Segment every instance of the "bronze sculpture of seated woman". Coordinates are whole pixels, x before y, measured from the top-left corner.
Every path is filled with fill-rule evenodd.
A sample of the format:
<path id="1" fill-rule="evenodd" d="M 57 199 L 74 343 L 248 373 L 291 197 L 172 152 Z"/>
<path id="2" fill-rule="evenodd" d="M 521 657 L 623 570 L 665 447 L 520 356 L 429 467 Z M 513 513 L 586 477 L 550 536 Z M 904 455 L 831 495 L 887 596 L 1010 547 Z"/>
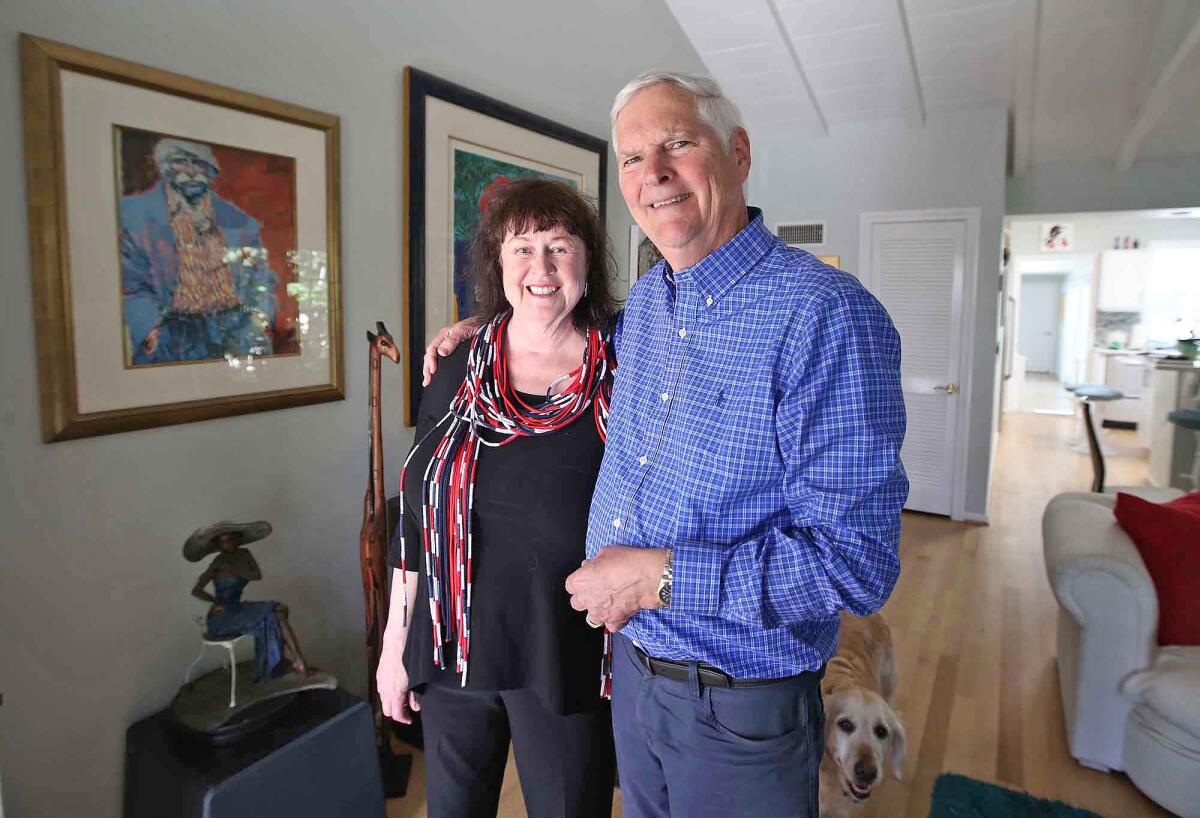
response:
<path id="1" fill-rule="evenodd" d="M 242 595 L 247 583 L 262 578 L 262 572 L 246 544 L 265 538 L 273 530 L 268 522 L 237 523 L 224 521 L 197 531 L 184 543 L 183 554 L 189 561 L 197 562 L 216 551 L 216 556 L 198 579 L 192 590 L 193 596 L 211 604 L 206 619 L 206 638 L 219 639 L 251 634 L 255 642 L 256 672 L 255 681 L 263 681 L 291 671 L 306 673 L 307 668 L 289 620 L 287 606 L 278 601 L 244 601 Z M 211 582 L 214 594 L 205 589 Z"/>

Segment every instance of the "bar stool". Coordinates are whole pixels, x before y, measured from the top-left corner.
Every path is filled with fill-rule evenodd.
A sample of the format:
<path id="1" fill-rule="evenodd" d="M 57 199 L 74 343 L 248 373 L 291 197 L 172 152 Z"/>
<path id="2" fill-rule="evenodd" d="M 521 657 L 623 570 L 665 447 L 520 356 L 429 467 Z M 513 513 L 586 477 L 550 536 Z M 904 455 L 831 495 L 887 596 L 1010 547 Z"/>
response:
<path id="1" fill-rule="evenodd" d="M 1183 429 L 1192 430 L 1195 440 L 1195 452 L 1190 473 L 1182 476 L 1190 480 L 1193 491 L 1200 491 L 1200 409 L 1183 409 L 1173 411 L 1168 414 L 1168 421 Z"/>
<path id="2" fill-rule="evenodd" d="M 1077 433 L 1067 441 L 1067 446 L 1073 450 L 1083 453 L 1088 453 L 1086 435 Z M 1076 389 L 1084 384 L 1063 382 L 1062 385 L 1065 391 L 1074 396 Z"/>
<path id="3" fill-rule="evenodd" d="M 1097 493 L 1104 492 L 1105 472 L 1104 452 L 1094 424 L 1091 408 L 1091 403 L 1118 400 L 1125 397 L 1123 393 L 1105 384 L 1082 384 L 1075 387 L 1073 393 L 1080 398 L 1084 422 L 1084 426 L 1093 467 L 1093 481 L 1091 491 Z"/>

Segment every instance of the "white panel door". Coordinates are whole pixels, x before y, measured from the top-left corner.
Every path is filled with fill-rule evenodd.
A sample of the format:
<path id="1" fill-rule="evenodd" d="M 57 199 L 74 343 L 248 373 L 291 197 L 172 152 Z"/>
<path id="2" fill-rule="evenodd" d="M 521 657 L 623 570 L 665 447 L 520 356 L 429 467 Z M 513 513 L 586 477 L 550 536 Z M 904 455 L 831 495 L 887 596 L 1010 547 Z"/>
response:
<path id="1" fill-rule="evenodd" d="M 907 433 L 901 453 L 911 485 L 906 509 L 950 516 L 953 510 L 958 433 L 958 409 L 964 353 L 961 348 L 964 277 L 968 229 L 966 219 L 875 221 L 866 226 L 870 231 L 864 280 L 888 311 L 902 339 L 902 385 L 907 413 Z"/>
<path id="2" fill-rule="evenodd" d="M 1027 357 L 1026 372 L 1053 373 L 1058 370 L 1058 330 L 1060 318 L 1060 304 L 1062 285 L 1060 277 L 1026 277 L 1022 282 L 1018 352 Z"/>

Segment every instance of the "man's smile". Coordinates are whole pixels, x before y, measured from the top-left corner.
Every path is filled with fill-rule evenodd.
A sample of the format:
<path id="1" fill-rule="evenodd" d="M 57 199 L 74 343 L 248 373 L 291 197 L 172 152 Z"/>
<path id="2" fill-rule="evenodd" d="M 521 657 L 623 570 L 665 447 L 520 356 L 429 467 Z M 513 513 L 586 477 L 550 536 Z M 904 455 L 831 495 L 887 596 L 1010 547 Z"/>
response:
<path id="1" fill-rule="evenodd" d="M 692 193 L 683 193 L 670 198 L 651 203 L 650 206 L 653 209 L 658 209 L 676 204 L 684 201 L 692 197 Z"/>

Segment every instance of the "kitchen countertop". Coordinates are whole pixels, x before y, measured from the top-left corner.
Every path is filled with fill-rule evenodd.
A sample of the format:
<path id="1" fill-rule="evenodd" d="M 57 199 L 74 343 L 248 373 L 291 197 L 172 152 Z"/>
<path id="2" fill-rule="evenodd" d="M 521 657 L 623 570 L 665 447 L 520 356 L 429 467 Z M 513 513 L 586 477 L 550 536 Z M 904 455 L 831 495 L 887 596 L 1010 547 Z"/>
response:
<path id="1" fill-rule="evenodd" d="M 1141 349 L 1121 348 L 1115 348 L 1093 346 L 1092 351 L 1099 354 L 1112 356 L 1117 355 L 1127 356 L 1130 355 L 1140 355 L 1144 353 Z"/>
<path id="2" fill-rule="evenodd" d="M 1162 370 L 1190 371 L 1195 370 L 1200 372 L 1200 360 L 1183 360 L 1160 359 L 1152 361 L 1155 368 Z"/>
<path id="3" fill-rule="evenodd" d="M 1111 357 L 1123 357 L 1136 358 L 1148 365 L 1165 370 L 1189 371 L 1195 369 L 1200 371 L 1200 360 L 1191 360 L 1179 358 L 1170 358 L 1152 354 L 1144 350 L 1127 348 L 1115 349 L 1111 348 L 1094 346 L 1091 350 L 1095 353 Z"/>

